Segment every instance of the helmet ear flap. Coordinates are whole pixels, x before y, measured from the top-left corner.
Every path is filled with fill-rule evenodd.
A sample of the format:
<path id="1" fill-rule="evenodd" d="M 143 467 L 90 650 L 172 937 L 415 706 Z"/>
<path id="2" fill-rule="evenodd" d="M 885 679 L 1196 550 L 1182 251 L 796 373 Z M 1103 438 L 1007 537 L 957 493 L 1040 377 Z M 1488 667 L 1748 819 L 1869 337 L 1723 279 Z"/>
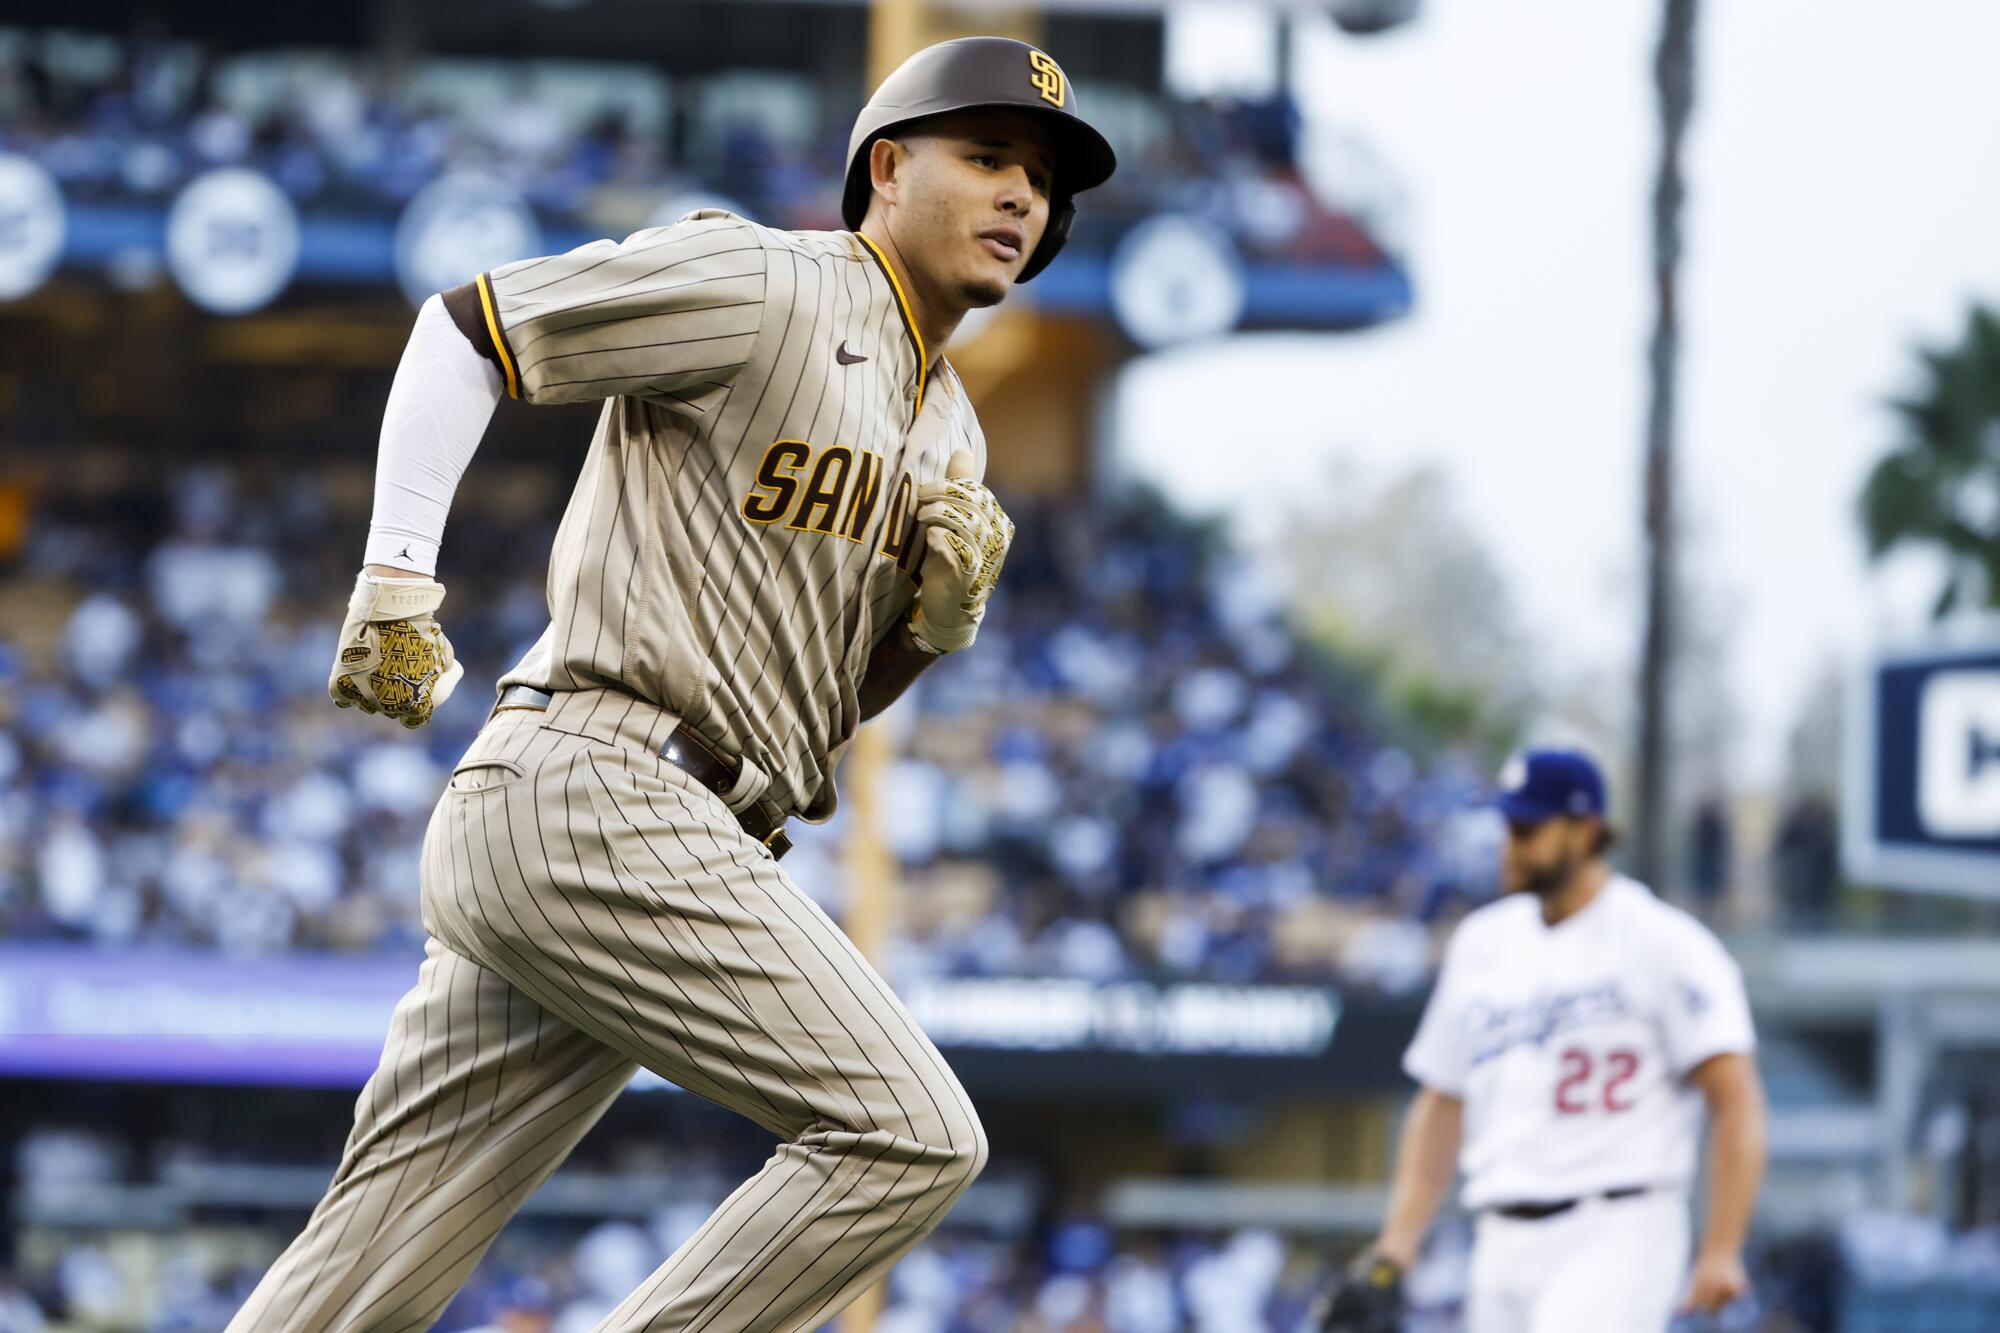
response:
<path id="1" fill-rule="evenodd" d="M 873 144 L 884 135 L 877 133 L 869 137 L 856 152 L 850 162 L 843 190 L 841 209 L 844 225 L 850 230 L 858 229 L 866 214 L 873 190 L 869 164 Z"/>
<path id="2" fill-rule="evenodd" d="M 1025 284 L 1040 273 L 1053 260 L 1066 244 L 1077 214 L 1073 198 L 1064 197 L 1057 201 L 1052 201 L 1049 217 L 1042 236 L 1028 262 L 1015 280 L 1015 285 Z"/>

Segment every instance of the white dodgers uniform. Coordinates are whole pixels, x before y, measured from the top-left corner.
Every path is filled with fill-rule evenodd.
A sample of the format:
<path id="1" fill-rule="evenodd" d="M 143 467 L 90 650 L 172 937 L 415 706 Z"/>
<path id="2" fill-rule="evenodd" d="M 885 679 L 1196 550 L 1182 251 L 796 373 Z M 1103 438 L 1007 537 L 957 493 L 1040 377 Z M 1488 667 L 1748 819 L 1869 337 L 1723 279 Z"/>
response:
<path id="1" fill-rule="evenodd" d="M 1694 1174 L 1703 1100 L 1686 1076 L 1711 1056 L 1752 1052 L 1755 1037 L 1739 970 L 1709 930 L 1629 878 L 1614 876 L 1582 910 L 1550 927 L 1534 894 L 1516 893 L 1472 913 L 1458 929 L 1404 1065 L 1412 1079 L 1463 1102 L 1463 1205 L 1478 1214 L 1468 1317 L 1469 1333 L 1649 1333 L 1667 1328 L 1690 1259 L 1687 1190 Z"/>

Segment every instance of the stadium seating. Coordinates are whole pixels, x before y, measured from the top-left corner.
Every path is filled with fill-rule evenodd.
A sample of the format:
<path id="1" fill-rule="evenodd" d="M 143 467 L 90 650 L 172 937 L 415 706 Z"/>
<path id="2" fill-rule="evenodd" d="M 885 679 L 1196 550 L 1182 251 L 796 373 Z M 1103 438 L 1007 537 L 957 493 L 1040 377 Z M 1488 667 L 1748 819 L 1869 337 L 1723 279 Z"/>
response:
<path id="1" fill-rule="evenodd" d="M 0 147 L 41 161 L 72 201 L 164 201 L 204 168 L 245 165 L 265 173 L 300 206 L 341 218 L 400 210 L 431 180 L 459 171 L 507 183 L 546 219 L 621 234 L 654 221 L 663 200 L 721 196 L 773 226 L 836 228 L 846 126 L 801 125 L 776 111 L 752 115 L 755 99 L 724 99 L 704 121 L 710 131 L 691 141 L 669 125 L 635 129 L 632 106 L 657 103 L 659 91 L 629 65 L 555 75 L 534 95 L 519 95 L 510 67 L 461 61 L 386 91 L 351 61 L 317 58 L 309 51 L 236 68 L 189 42 L 153 36 L 65 47 L 72 59 L 51 61 L 33 44 L 0 43 Z M 1299 115 L 1288 98 L 1228 101 L 1147 101 L 1117 124 L 1146 127 L 1123 138 L 1128 170 L 1092 199 L 1092 219 L 1078 243 L 1087 247 L 1164 208 L 1200 216 L 1229 232 L 1248 257 L 1373 266 L 1385 256 L 1381 230 L 1310 188 L 1299 163 Z M 633 96 L 586 113 L 593 79 L 628 87 Z M 819 94 L 799 80 L 790 100 L 811 103 Z"/>
<path id="2" fill-rule="evenodd" d="M 914 892 L 889 969 L 897 975 L 1049 975 L 1091 979 L 1336 980 L 1402 992 L 1422 986 L 1433 962 L 1432 926 L 1491 891 L 1493 862 L 1473 759 L 1447 751 L 1423 763 L 1390 741 L 1363 682 L 1317 664 L 1285 628 L 1271 589 L 1157 504 L 1139 498 L 1088 518 L 1079 506 L 1022 510 L 1022 535 L 978 650 L 933 672 L 888 724 L 906 730 L 904 755 L 882 778 L 897 818 L 885 832 Z M 426 818 L 446 770 L 482 720 L 492 681 L 543 625 L 540 585 L 546 530 L 525 532 L 468 502 L 454 516 L 442 573 L 452 591 L 445 618 L 472 682 L 422 734 L 331 709 L 323 697 L 327 653 L 361 527 L 307 474 L 262 480 L 219 466 L 187 473 L 161 513 L 132 498 L 50 498 L 25 554 L 40 583 L 68 588 L 71 608 L 0 656 L 8 712 L 0 729 L 0 806 L 18 862 L 1 868 L 0 929 L 8 937 L 180 946 L 237 953 L 403 949 L 419 943 L 415 867 Z M 838 908 L 840 826 L 805 832 L 793 867 L 800 881 Z"/>

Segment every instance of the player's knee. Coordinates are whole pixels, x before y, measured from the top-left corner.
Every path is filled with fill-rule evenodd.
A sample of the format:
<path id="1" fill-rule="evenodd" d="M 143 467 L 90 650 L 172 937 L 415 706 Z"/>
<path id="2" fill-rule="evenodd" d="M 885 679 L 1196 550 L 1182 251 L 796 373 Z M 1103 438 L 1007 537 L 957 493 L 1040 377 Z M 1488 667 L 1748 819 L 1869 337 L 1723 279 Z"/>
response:
<path id="1" fill-rule="evenodd" d="M 939 1177 L 939 1188 L 948 1190 L 955 1196 L 963 1192 L 984 1169 L 990 1154 L 990 1148 L 983 1125 L 969 1113 L 967 1123 L 953 1134 L 948 1149 L 949 1157 Z"/>

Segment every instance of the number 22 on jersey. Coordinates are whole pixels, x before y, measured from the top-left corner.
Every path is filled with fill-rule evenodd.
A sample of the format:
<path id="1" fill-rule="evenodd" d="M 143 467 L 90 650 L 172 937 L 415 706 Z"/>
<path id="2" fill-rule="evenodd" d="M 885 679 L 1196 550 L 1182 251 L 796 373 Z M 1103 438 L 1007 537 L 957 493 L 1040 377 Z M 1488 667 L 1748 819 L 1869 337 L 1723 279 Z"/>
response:
<path id="1" fill-rule="evenodd" d="M 1582 1047 L 1570 1047 L 1559 1056 L 1559 1077 L 1555 1087 L 1555 1107 L 1559 1114 L 1572 1115 L 1598 1110 L 1615 1113 L 1631 1109 L 1632 1103 L 1624 1094 L 1627 1086 L 1638 1071 L 1640 1061 L 1638 1053 L 1628 1049 L 1616 1049 L 1605 1054 L 1600 1060 Z"/>

